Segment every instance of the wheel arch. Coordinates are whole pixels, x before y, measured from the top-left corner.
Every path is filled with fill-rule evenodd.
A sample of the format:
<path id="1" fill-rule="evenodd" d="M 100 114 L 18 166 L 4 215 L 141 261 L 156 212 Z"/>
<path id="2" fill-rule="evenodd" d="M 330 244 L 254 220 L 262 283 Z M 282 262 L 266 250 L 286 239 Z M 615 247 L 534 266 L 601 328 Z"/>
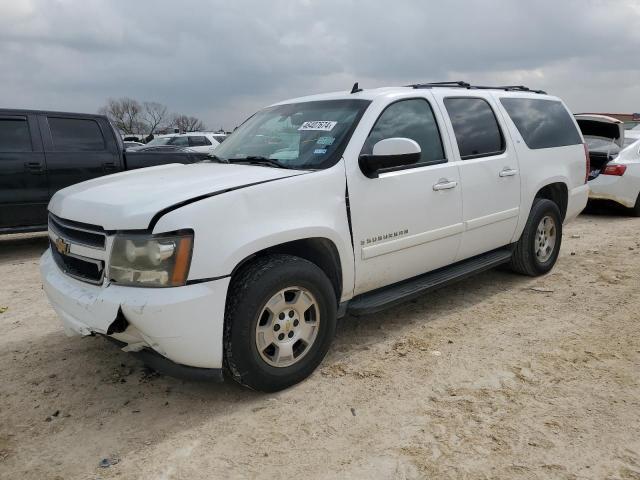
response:
<path id="1" fill-rule="evenodd" d="M 566 215 L 568 203 L 568 188 L 566 183 L 557 181 L 557 182 L 549 183 L 539 189 L 534 198 L 535 199 L 540 198 L 550 200 L 557 204 L 561 214 L 561 218 L 563 222 Z"/>
<path id="2" fill-rule="evenodd" d="M 340 255 L 337 247 L 333 241 L 324 237 L 310 237 L 289 241 L 264 248 L 247 256 L 238 263 L 233 269 L 231 273 L 231 278 L 242 268 L 250 264 L 258 258 L 273 254 L 286 254 L 299 257 L 307 260 L 319 267 L 327 276 L 331 282 L 335 292 L 337 302 L 340 302 L 343 289 L 343 275 Z"/>

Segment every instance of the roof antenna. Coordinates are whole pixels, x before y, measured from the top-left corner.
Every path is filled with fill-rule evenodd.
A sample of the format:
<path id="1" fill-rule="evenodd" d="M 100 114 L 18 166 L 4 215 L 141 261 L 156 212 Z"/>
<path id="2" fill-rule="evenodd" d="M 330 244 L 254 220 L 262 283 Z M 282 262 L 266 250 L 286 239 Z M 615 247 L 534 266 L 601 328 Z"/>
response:
<path id="1" fill-rule="evenodd" d="M 363 89 L 359 88 L 358 82 L 355 82 L 352 88 L 350 93 L 353 94 L 363 91 Z"/>

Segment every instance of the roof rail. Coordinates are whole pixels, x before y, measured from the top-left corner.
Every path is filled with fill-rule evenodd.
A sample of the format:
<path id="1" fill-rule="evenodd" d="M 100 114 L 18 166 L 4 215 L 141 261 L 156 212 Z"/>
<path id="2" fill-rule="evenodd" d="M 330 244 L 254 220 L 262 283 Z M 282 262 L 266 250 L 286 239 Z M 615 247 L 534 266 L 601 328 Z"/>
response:
<path id="1" fill-rule="evenodd" d="M 546 92 L 542 90 L 529 89 L 528 87 L 521 85 L 490 86 L 473 85 L 467 82 L 461 81 L 446 81 L 442 82 L 434 82 L 405 85 L 415 89 L 444 87 L 470 89 L 493 90 L 516 91 L 528 92 L 542 94 L 546 94 Z"/>

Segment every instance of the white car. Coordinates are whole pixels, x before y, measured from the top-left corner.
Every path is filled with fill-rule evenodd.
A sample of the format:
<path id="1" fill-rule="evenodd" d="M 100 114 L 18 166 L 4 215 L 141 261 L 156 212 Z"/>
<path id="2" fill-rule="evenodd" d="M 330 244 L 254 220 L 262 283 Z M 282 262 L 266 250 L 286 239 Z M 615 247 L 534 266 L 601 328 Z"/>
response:
<path id="1" fill-rule="evenodd" d="M 201 153 L 210 153 L 219 145 L 224 138 L 220 134 L 216 134 L 209 132 L 186 132 L 188 133 L 159 135 L 154 137 L 151 141 L 144 145 L 130 149 L 133 150 L 142 150 L 151 147 L 170 145 L 178 147 L 188 147 L 193 151 Z"/>
<path id="2" fill-rule="evenodd" d="M 257 112 L 218 147 L 209 162 L 186 165 L 167 165 L 100 178 L 58 191 L 49 204 L 51 248 L 41 258 L 41 273 L 46 293 L 69 335 L 105 335 L 160 369 L 174 373 L 220 378 L 224 369 L 238 382 L 258 390 L 275 391 L 303 380 L 318 366 L 329 349 L 339 316 L 371 313 L 503 263 L 526 275 L 541 275 L 552 269 L 560 250 L 563 224 L 577 216 L 588 202 L 587 163 L 583 138 L 561 99 L 521 87 L 476 87 L 463 83 L 449 83 L 348 91 L 289 100 Z"/>
<path id="3" fill-rule="evenodd" d="M 628 208 L 634 216 L 640 216 L 640 130 L 625 130 L 623 122 L 615 118 L 601 115 L 591 115 L 579 114 L 575 116 L 589 148 L 591 165 L 589 180 L 590 193 L 589 198 L 595 200 L 608 200 Z"/>

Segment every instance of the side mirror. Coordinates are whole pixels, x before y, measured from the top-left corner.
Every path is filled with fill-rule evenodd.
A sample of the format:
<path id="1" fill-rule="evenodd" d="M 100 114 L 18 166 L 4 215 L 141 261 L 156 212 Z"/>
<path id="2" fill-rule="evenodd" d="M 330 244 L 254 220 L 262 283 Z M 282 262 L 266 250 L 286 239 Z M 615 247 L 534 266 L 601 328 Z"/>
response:
<path id="1" fill-rule="evenodd" d="M 412 139 L 398 137 L 381 140 L 375 144 L 371 155 L 365 154 L 359 156 L 359 165 L 364 174 L 370 178 L 378 178 L 378 170 L 405 166 L 417 163 L 421 157 L 421 149 L 418 143 Z"/>

